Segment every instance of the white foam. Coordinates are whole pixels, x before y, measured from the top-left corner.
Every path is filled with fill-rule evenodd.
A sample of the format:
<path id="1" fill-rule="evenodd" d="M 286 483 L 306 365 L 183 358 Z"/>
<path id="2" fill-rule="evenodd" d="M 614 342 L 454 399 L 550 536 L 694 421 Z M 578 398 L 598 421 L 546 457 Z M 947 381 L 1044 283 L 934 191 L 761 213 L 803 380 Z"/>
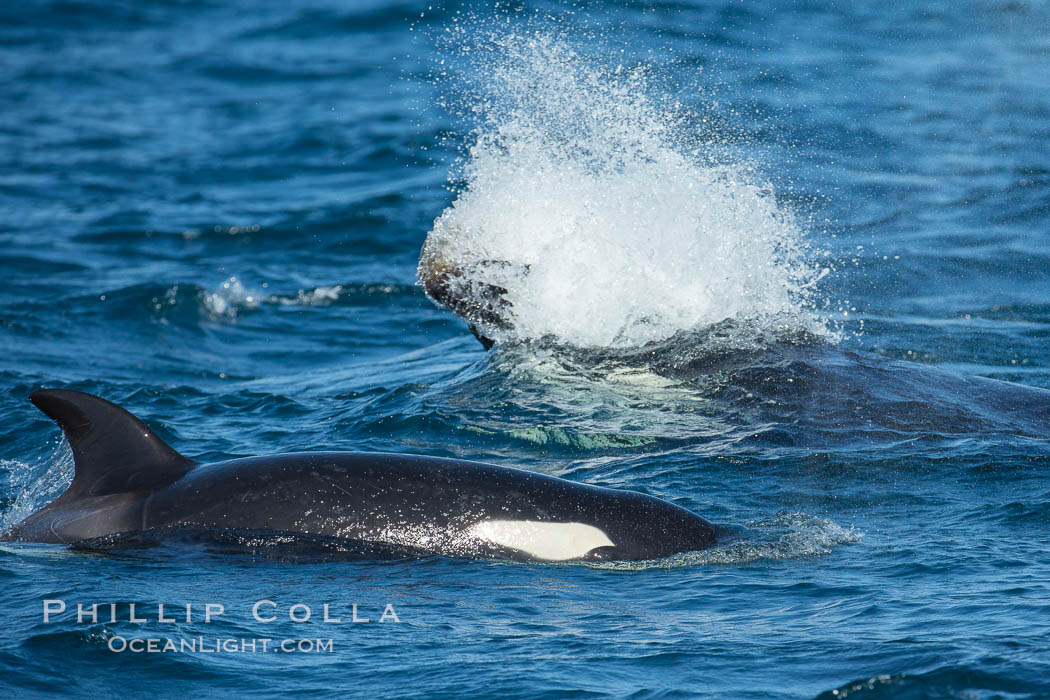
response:
<path id="1" fill-rule="evenodd" d="M 64 438 L 60 437 L 56 439 L 49 455 L 33 465 L 13 460 L 0 460 L 0 470 L 7 473 L 8 487 L 10 491 L 17 491 L 17 495 L 11 507 L 0 515 L 0 529 L 16 524 L 32 513 L 58 497 L 71 483 L 74 470 L 74 462 L 72 452 Z"/>
<path id="2" fill-rule="evenodd" d="M 327 286 L 320 286 L 312 290 L 299 289 L 293 297 L 271 296 L 269 302 L 276 303 L 287 306 L 321 306 L 329 304 L 337 300 L 343 290 L 343 285 L 329 285 Z"/>
<path id="3" fill-rule="evenodd" d="M 201 300 L 204 307 L 210 316 L 216 319 L 231 319 L 235 318 L 239 310 L 256 308 L 260 302 L 258 294 L 246 288 L 242 281 L 235 276 L 231 276 L 221 284 L 219 288 L 212 292 L 204 293 Z"/>
<path id="4" fill-rule="evenodd" d="M 634 346 L 730 318 L 787 318 L 812 331 L 821 325 L 806 303 L 814 280 L 821 272 L 805 260 L 806 247 L 792 214 L 778 206 L 770 187 L 762 183 L 748 165 L 713 165 L 673 108 L 666 109 L 651 98 L 645 70 L 606 64 L 576 52 L 568 41 L 547 32 L 509 33 L 487 37 L 483 46 L 463 46 L 477 74 L 485 76 L 470 96 L 478 121 L 467 157 L 456 177 L 464 181 L 454 202 L 435 221 L 425 244 L 445 260 L 507 290 L 514 314 L 512 331 L 486 327 L 487 335 L 502 340 L 549 337 L 580 346 Z"/>
<path id="5" fill-rule="evenodd" d="M 772 518 L 755 523 L 749 528 L 755 537 L 728 543 L 704 550 L 677 555 L 665 559 L 637 562 L 600 562 L 586 564 L 593 567 L 620 569 L 671 568 L 685 566 L 708 565 L 740 565 L 760 561 L 775 561 L 827 555 L 837 546 L 859 542 L 864 536 L 853 527 L 846 529 L 830 520 L 803 513 L 793 513 L 782 511 Z"/>
<path id="6" fill-rule="evenodd" d="M 336 302 L 344 292 L 343 285 L 325 285 L 310 289 L 300 289 L 293 295 L 275 295 L 248 288 L 238 276 L 232 276 L 227 279 L 214 291 L 200 293 L 200 301 L 205 311 L 213 320 L 234 320 L 240 311 L 256 309 L 264 304 L 286 306 L 325 306 Z M 177 285 L 169 295 L 178 293 Z M 264 283 L 262 288 L 268 288 L 268 284 Z"/>

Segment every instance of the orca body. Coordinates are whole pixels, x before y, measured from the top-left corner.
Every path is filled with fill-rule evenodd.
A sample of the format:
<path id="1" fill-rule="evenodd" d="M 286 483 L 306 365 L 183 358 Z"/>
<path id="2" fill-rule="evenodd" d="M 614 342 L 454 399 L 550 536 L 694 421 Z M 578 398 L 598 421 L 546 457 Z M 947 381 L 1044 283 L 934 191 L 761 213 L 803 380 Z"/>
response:
<path id="1" fill-rule="evenodd" d="M 29 399 L 62 427 L 74 454 L 75 472 L 71 486 L 56 500 L 0 534 L 0 539 L 68 544 L 117 534 L 214 530 L 284 533 L 329 538 L 421 555 L 537 561 L 654 559 L 708 547 L 716 542 L 716 527 L 690 511 L 646 494 L 592 486 L 521 470 L 467 461 L 400 454 L 333 452 L 282 454 L 200 464 L 177 453 L 130 413 L 96 396 L 68 390 L 41 390 Z"/>

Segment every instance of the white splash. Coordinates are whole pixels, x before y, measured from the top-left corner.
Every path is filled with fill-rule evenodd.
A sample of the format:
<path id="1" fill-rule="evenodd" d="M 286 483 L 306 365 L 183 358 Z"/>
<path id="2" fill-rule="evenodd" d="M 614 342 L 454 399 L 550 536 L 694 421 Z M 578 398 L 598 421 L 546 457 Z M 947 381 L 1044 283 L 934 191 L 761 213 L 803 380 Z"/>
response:
<path id="1" fill-rule="evenodd" d="M 463 47 L 484 77 L 472 104 L 479 122 L 461 174 L 463 183 L 454 202 L 434 222 L 423 251 L 504 289 L 513 309 L 513 329 L 483 328 L 496 340 L 533 339 L 548 336 L 579 346 L 633 346 L 731 318 L 788 318 L 800 328 L 821 332 L 819 321 L 806 304 L 811 285 L 821 273 L 804 260 L 805 244 L 791 213 L 779 207 L 770 188 L 758 181 L 749 166 L 715 165 L 700 149 L 681 146 L 686 141 L 695 141 L 674 109 L 664 110 L 650 98 L 645 70 L 606 64 L 576 52 L 566 40 L 541 32 L 490 36 L 484 46 Z"/>
<path id="2" fill-rule="evenodd" d="M 212 292 L 203 293 L 201 301 L 208 314 L 214 319 L 231 319 L 235 318 L 239 310 L 257 308 L 260 302 L 258 294 L 247 289 L 241 280 L 235 276 L 231 276 L 221 284 L 219 288 Z"/>
<path id="3" fill-rule="evenodd" d="M 591 567 L 635 570 L 654 568 L 675 568 L 685 566 L 710 565 L 729 565 L 736 566 L 761 561 L 777 561 L 819 556 L 830 554 L 835 547 L 860 542 L 864 535 L 853 527 L 846 529 L 830 520 L 803 513 L 781 511 L 772 518 L 754 523 L 748 528 L 754 536 L 704 550 L 676 555 L 665 559 L 636 562 L 608 562 L 586 563 Z"/>
<path id="4" fill-rule="evenodd" d="M 311 289 L 299 289 L 294 295 L 277 295 L 249 288 L 236 276 L 232 276 L 227 279 L 214 291 L 202 291 L 199 295 L 200 302 L 207 315 L 215 321 L 234 320 L 240 312 L 253 310 L 263 305 L 298 306 L 328 306 L 339 300 L 344 291 L 344 285 L 324 285 Z M 168 292 L 173 306 L 179 290 L 178 284 Z M 269 287 L 269 283 L 262 283 L 263 291 Z"/>
<path id="5" fill-rule="evenodd" d="M 74 463 L 72 451 L 64 438 L 59 437 L 55 439 L 51 452 L 44 458 L 35 464 L 29 464 L 13 460 L 0 460 L 0 473 L 6 473 L 9 490 L 17 493 L 13 504 L 0 515 L 0 529 L 12 526 L 43 506 L 57 498 L 71 483 L 74 470 Z"/>

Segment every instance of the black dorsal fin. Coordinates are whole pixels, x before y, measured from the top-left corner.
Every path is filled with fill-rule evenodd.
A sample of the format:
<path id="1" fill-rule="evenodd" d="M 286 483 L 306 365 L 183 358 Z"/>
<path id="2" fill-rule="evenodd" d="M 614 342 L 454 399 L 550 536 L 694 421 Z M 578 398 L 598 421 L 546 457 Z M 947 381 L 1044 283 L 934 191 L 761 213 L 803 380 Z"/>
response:
<path id="1" fill-rule="evenodd" d="M 72 449 L 75 466 L 74 479 L 67 492 L 72 496 L 96 496 L 115 493 L 152 491 L 170 485 L 195 466 L 195 462 L 183 456 L 169 446 L 136 417 L 118 406 L 93 395 L 71 390 L 45 389 L 32 393 L 30 400 L 61 427 Z"/>

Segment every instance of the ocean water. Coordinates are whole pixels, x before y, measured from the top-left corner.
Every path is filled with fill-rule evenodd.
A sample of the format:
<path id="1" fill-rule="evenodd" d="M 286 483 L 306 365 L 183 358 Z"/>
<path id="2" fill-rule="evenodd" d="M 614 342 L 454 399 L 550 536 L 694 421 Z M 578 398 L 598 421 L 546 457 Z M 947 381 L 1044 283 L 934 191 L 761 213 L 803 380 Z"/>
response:
<path id="1" fill-rule="evenodd" d="M 1050 7 L 1020 0 L 867 4 L 811 2 L 592 2 L 420 3 L 395 1 L 29 0 L 0 8 L 0 522 L 7 526 L 55 497 L 71 479 L 72 458 L 57 428 L 25 400 L 40 386 L 95 392 L 132 410 L 181 452 L 201 460 L 316 449 L 400 451 L 480 460 L 661 496 L 738 533 L 713 549 L 660 561 L 602 566 L 520 564 L 442 559 L 347 560 L 251 541 L 173 543 L 99 552 L 21 543 L 0 547 L 0 685 L 11 698 L 51 694 L 152 696 L 304 693 L 316 697 L 401 697 L 1036 698 L 1050 695 Z M 506 323 L 479 328 L 498 343 L 487 353 L 460 318 L 430 302 L 416 280 L 423 243 L 465 271 L 464 294 L 478 282 L 504 288 Z M 145 639 L 199 640 L 197 652 L 137 652 L 120 644 Z M 292 651 L 227 651 L 220 640 L 294 640 Z M 102 603 L 98 621 L 76 621 L 76 604 Z M 44 621 L 44 600 L 63 600 L 68 610 Z M 225 610 L 205 621 L 207 603 Z"/>

